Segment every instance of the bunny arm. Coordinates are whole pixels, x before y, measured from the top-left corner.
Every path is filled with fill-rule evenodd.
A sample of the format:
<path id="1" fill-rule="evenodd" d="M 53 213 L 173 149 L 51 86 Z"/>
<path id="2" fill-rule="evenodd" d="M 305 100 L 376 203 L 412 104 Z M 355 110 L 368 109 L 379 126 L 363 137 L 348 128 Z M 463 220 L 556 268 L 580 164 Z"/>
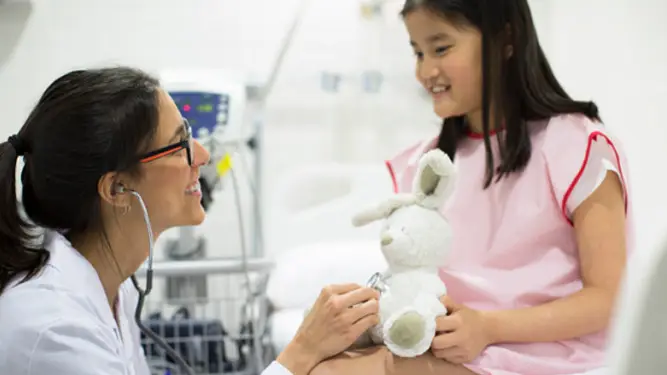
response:
<path id="1" fill-rule="evenodd" d="M 353 226 L 362 226 L 378 220 L 384 219 L 386 218 L 399 208 L 413 204 L 416 202 L 416 197 L 411 194 L 396 194 L 374 207 L 369 208 L 358 213 L 352 218 Z"/>

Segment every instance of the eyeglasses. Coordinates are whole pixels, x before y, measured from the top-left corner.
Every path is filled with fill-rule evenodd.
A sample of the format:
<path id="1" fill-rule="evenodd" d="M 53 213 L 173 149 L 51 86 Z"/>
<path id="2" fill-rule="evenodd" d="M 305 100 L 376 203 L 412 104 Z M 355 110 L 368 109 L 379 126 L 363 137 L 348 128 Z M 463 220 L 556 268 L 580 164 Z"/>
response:
<path id="1" fill-rule="evenodd" d="M 172 154 L 185 149 L 187 154 L 187 160 L 189 165 L 192 166 L 193 162 L 192 154 L 193 144 L 192 131 L 189 123 L 186 118 L 183 121 L 183 125 L 186 135 L 186 139 L 176 143 L 168 145 L 159 149 L 150 152 L 141 156 L 139 161 L 142 163 L 147 163 Z"/>

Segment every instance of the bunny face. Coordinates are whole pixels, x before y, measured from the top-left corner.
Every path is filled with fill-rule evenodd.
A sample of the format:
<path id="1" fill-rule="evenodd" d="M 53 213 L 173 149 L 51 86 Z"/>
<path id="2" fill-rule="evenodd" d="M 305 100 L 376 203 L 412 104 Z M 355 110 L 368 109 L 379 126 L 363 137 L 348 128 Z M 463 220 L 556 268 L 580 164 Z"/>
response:
<path id="1" fill-rule="evenodd" d="M 391 268 L 438 267 L 444 265 L 451 246 L 452 233 L 449 225 L 439 212 L 416 205 L 410 205 L 394 211 L 385 221 L 381 236 L 381 247 L 384 255 Z"/>
<path id="2" fill-rule="evenodd" d="M 446 200 L 451 193 L 455 179 L 455 168 L 448 156 L 440 150 L 436 149 L 428 152 L 421 157 L 413 185 L 413 193 L 398 194 L 372 208 L 359 213 L 353 218 L 354 225 L 361 226 L 377 220 L 385 219 L 381 237 L 382 250 L 391 268 L 435 267 L 444 265 L 451 246 L 452 233 L 449 225 L 439 211 L 444 205 Z"/>

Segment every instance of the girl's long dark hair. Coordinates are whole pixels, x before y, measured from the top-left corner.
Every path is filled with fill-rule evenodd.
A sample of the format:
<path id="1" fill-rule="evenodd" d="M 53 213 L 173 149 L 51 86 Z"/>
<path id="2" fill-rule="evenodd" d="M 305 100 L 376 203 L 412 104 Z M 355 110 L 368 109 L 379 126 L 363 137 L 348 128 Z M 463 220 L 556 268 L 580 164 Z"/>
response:
<path id="1" fill-rule="evenodd" d="M 528 121 L 548 119 L 561 114 L 580 113 L 593 120 L 600 121 L 598 109 L 594 102 L 573 100 L 564 90 L 554 75 L 540 44 L 527 0 L 407 0 L 401 13 L 403 17 L 418 9 L 423 9 L 456 22 L 464 22 L 479 29 L 482 35 L 482 68 L 483 76 L 482 99 L 483 134 L 486 153 L 486 175 L 484 183 L 485 188 L 491 184 L 494 178 L 499 179 L 513 172 L 522 170 L 528 163 L 532 152 L 528 126 Z M 437 145 L 453 159 L 458 144 L 468 131 L 464 116 L 444 119 Z M 500 163 L 496 168 L 491 148 L 491 115 L 495 124 L 504 123 L 505 132 L 499 138 Z M 491 103 L 499 103 L 497 112 L 491 113 Z M 508 44 L 512 49 L 511 57 L 506 55 Z"/>

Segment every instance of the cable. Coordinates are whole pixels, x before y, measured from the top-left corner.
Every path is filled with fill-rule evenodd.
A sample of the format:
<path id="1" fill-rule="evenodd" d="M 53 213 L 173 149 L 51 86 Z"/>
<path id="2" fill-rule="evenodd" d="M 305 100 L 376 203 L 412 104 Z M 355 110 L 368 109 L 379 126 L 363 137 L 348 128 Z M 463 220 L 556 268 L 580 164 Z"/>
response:
<path id="1" fill-rule="evenodd" d="M 236 203 L 236 207 L 237 219 L 239 223 L 239 228 L 241 248 L 242 258 L 242 268 L 245 278 L 246 283 L 249 287 L 251 281 L 249 275 L 249 271 L 247 265 L 248 258 L 247 251 L 246 235 L 241 203 L 241 200 L 237 178 L 233 166 L 230 170 L 230 174 L 232 179 L 233 190 Z"/>
<path id="2" fill-rule="evenodd" d="M 142 333 L 149 337 L 175 361 L 176 361 L 187 375 L 195 375 L 194 371 L 187 363 L 164 339 L 160 337 L 142 323 L 141 316 L 146 296 L 152 291 L 153 275 L 153 263 L 154 243 L 152 227 L 146 206 L 142 198 L 138 192 L 132 190 L 128 190 L 132 195 L 136 197 L 139 202 L 143 212 L 144 219 L 148 233 L 149 251 L 148 263 L 146 273 L 146 290 L 141 288 L 135 275 L 131 276 L 132 283 L 137 291 L 139 296 L 138 302 L 135 311 L 135 321 Z"/>
<path id="3" fill-rule="evenodd" d="M 241 199 L 239 186 L 234 166 L 230 170 L 230 171 L 236 204 L 237 218 L 239 225 L 239 231 L 241 236 L 242 268 L 249 295 L 252 295 L 251 284 L 247 262 L 248 261 L 246 235 L 243 215 L 242 210 L 242 203 Z M 254 327 L 254 325 L 251 333 L 253 342 L 255 358 L 258 365 L 263 365 L 263 357 L 261 351 L 261 342 L 259 338 L 259 334 L 263 329 L 263 327 Z M 254 297 L 249 299 L 249 302 L 254 302 Z"/>
<path id="4" fill-rule="evenodd" d="M 257 187 L 256 181 L 253 180 L 249 173 L 250 169 L 247 159 L 237 147 L 237 154 L 245 171 L 245 179 L 252 193 L 256 199 L 261 199 L 261 197 L 256 197 L 259 193 Z M 259 243 L 259 247 L 264 245 L 263 230 L 261 209 L 255 209 L 255 220 L 260 224 L 256 226 L 257 228 L 256 239 Z"/>
<path id="5" fill-rule="evenodd" d="M 152 226 L 150 222 L 150 218 L 148 213 L 147 208 L 140 194 L 133 190 L 128 190 L 132 195 L 136 197 L 140 204 L 144 218 L 145 224 L 147 229 L 149 245 L 149 249 L 148 264 L 147 268 L 150 273 L 150 277 L 147 277 L 146 288 L 144 292 L 147 296 L 152 289 L 153 279 L 152 274 L 153 270 L 154 248 L 154 235 L 152 230 Z"/>
<path id="6" fill-rule="evenodd" d="M 196 375 L 194 371 L 182 357 L 179 353 L 174 350 L 165 340 L 155 333 L 148 327 L 147 327 L 142 323 L 141 316 L 146 295 L 141 289 L 135 275 L 131 276 L 132 281 L 139 294 L 139 299 L 135 313 L 135 321 L 139 329 L 156 344 L 165 351 L 167 355 L 176 362 L 187 375 Z M 152 278 L 152 269 L 148 269 L 146 275 L 147 278 Z"/>

